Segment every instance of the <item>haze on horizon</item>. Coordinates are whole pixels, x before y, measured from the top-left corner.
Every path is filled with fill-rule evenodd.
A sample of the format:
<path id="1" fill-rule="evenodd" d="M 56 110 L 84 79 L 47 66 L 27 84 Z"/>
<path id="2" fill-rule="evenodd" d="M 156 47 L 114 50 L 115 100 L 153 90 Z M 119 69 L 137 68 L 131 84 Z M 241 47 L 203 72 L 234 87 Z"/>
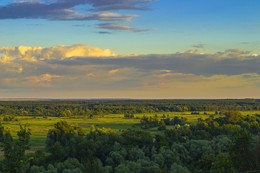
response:
<path id="1" fill-rule="evenodd" d="M 216 0 L 212 1 L 204 0 L 173 0 L 169 1 L 157 0 L 106 0 L 2 0 L 0 5 L 0 98 L 7 98 L 260 98 L 260 0 L 254 0 Z"/>

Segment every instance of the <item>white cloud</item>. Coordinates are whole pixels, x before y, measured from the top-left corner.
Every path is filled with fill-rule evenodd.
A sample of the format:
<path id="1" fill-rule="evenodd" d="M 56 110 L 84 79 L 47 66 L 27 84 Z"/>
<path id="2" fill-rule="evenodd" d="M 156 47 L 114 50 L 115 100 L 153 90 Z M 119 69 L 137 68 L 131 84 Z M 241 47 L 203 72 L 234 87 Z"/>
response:
<path id="1" fill-rule="evenodd" d="M 7 64 L 11 63 L 12 59 L 11 57 L 5 55 L 0 58 L 0 63 L 3 64 Z"/>
<path id="2" fill-rule="evenodd" d="M 77 57 L 77 58 L 82 57 L 110 57 L 115 56 L 115 54 L 112 50 L 108 49 L 102 49 L 93 47 L 86 45 L 81 44 L 77 45 L 68 46 L 64 46 L 42 47 L 21 46 L 15 47 L 0 47 L 0 53 L 4 55 L 3 56 L 2 61 L 7 60 L 8 56 L 9 60 L 14 59 L 22 60 L 26 61 L 35 62 L 39 60 L 52 59 L 63 59 Z"/>
<path id="3" fill-rule="evenodd" d="M 108 57 L 115 56 L 115 52 L 114 54 L 113 51 L 109 49 L 104 49 L 96 48 L 85 45 L 75 45 L 71 46 L 56 46 L 50 49 L 51 48 L 47 48 L 43 50 L 43 55 L 42 53 L 43 58 L 49 59 L 57 57 L 62 59 L 74 57 Z"/>

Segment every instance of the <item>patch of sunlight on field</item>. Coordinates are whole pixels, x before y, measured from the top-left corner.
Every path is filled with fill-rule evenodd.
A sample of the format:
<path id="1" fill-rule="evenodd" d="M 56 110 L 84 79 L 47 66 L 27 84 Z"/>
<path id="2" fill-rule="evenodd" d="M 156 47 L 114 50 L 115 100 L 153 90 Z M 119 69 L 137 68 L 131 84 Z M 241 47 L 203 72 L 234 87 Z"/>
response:
<path id="1" fill-rule="evenodd" d="M 187 118 L 187 121 L 191 123 L 195 123 L 198 118 L 207 119 L 210 115 L 214 115 L 215 112 L 206 112 L 207 116 L 203 114 L 205 113 L 201 111 L 199 115 L 195 114 L 191 114 L 191 112 L 163 112 L 161 113 L 155 113 L 135 114 L 134 116 L 135 118 L 130 119 L 124 118 L 124 114 L 109 114 L 102 116 L 104 117 L 99 117 L 91 119 L 84 117 L 60 117 L 62 118 L 54 117 L 42 117 L 20 116 L 17 117 L 17 121 L 5 122 L 2 121 L 2 123 L 6 128 L 10 129 L 12 135 L 17 139 L 17 133 L 19 129 L 20 124 L 25 125 L 31 129 L 31 145 L 33 149 L 41 148 L 45 145 L 45 141 L 47 136 L 48 130 L 53 128 L 53 125 L 59 121 L 64 120 L 62 121 L 67 121 L 70 125 L 82 127 L 85 132 L 88 133 L 91 126 L 94 125 L 101 128 L 101 127 L 110 128 L 119 131 L 124 130 L 129 128 L 133 128 L 140 129 L 139 122 L 140 124 L 140 119 L 144 116 L 150 116 L 154 117 L 156 114 L 158 118 L 167 117 L 172 118 L 175 116 Z M 260 114 L 260 111 L 245 111 L 241 112 L 244 116 L 248 115 Z M 157 127 L 153 129 L 144 130 L 153 133 L 158 133 Z M 216 115 L 215 118 L 219 116 L 220 115 Z"/>

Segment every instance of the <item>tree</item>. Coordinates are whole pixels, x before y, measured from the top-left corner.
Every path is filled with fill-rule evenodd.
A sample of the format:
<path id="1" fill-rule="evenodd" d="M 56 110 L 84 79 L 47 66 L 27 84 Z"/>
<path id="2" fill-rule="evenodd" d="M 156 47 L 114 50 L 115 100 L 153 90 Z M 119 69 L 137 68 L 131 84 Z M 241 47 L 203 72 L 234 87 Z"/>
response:
<path id="1" fill-rule="evenodd" d="M 54 124 L 54 129 L 51 129 L 48 131 L 46 143 L 46 147 L 47 151 L 51 152 L 52 156 L 52 159 L 56 160 L 60 160 L 64 159 L 69 156 L 70 156 L 71 152 L 68 151 L 73 151 L 70 149 L 75 147 L 73 143 L 76 143 L 77 140 L 76 139 L 77 136 L 83 136 L 84 134 L 82 131 L 82 129 L 78 127 L 73 127 L 70 125 L 65 121 L 61 121 Z"/>
<path id="2" fill-rule="evenodd" d="M 239 169 L 239 171 L 244 171 L 253 170 L 257 167 L 259 167 L 259 163 L 256 154 L 257 156 L 257 151 L 253 151 L 257 149 L 252 145 L 252 139 L 253 139 L 251 134 L 248 130 L 244 129 L 239 129 L 233 134 L 232 138 L 232 142 L 230 151 L 230 155 L 233 161 L 235 167 Z"/>
<path id="3" fill-rule="evenodd" d="M 134 118 L 134 114 L 131 112 L 127 112 L 124 114 L 124 118 Z"/>
<path id="4" fill-rule="evenodd" d="M 220 155 L 219 153 L 212 164 L 212 166 L 210 172 L 213 173 L 234 173 L 236 172 L 232 164 L 232 161 L 230 157 L 229 153 L 220 153 Z"/>
<path id="5" fill-rule="evenodd" d="M 234 111 L 230 111 L 232 112 L 227 112 L 223 115 L 225 115 L 228 122 L 231 123 L 238 123 L 242 118 L 242 114 L 240 112 Z"/>
<path id="6" fill-rule="evenodd" d="M 25 126 L 20 125 L 20 130 L 17 134 L 18 138 L 17 140 L 14 140 L 10 134 L 10 132 L 5 130 L 1 124 L 0 131 L 0 133 L 3 150 L 4 150 L 3 171 L 9 173 L 18 173 L 26 172 L 28 168 L 28 161 L 25 156 L 25 150 L 29 149 L 29 142 L 31 133 L 29 129 Z"/>
<path id="7" fill-rule="evenodd" d="M 190 172 L 187 168 L 182 166 L 175 163 L 173 164 L 172 165 L 170 171 L 170 173 L 190 173 Z"/>

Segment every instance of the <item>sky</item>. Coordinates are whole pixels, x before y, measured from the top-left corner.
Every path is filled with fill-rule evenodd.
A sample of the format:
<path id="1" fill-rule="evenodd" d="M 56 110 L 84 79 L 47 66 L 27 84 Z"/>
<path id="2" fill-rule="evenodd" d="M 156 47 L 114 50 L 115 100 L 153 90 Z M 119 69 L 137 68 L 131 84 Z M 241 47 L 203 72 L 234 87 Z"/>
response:
<path id="1" fill-rule="evenodd" d="M 260 98 L 260 0 L 254 0 L 152 0 L 1 0 L 0 5 L 0 98 L 154 98 L 158 99 L 191 98 Z"/>

